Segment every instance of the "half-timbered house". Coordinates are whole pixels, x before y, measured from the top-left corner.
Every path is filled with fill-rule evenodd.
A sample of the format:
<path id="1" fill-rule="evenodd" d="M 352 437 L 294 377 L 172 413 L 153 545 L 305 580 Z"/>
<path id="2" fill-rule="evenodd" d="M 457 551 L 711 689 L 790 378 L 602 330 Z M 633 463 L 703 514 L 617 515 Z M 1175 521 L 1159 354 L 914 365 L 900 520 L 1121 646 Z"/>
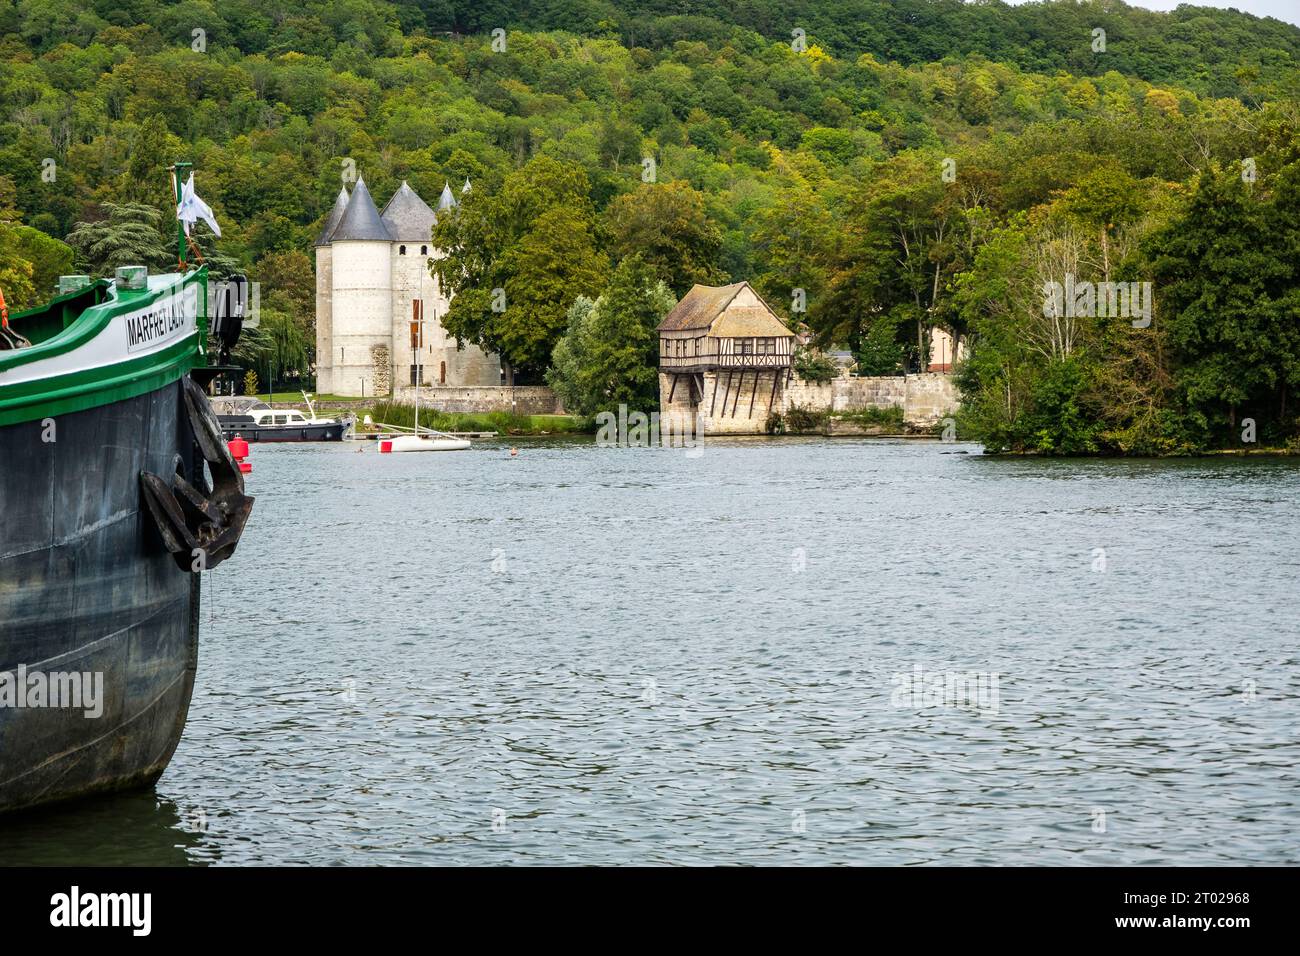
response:
<path id="1" fill-rule="evenodd" d="M 660 341 L 659 380 L 662 413 L 702 420 L 711 433 L 762 432 L 770 410 L 782 407 L 782 390 L 789 385 L 795 336 L 746 281 L 721 287 L 695 285 L 658 326 Z"/>

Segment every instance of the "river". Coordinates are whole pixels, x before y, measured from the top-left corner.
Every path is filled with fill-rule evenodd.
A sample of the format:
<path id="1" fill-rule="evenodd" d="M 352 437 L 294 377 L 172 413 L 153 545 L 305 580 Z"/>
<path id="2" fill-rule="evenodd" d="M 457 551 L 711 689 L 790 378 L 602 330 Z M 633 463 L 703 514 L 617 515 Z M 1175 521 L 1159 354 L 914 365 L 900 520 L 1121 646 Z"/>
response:
<path id="1" fill-rule="evenodd" d="M 1300 666 L 1296 598 L 1300 567 L 1300 462 L 1278 459 L 1162 461 L 1024 460 L 984 457 L 976 446 L 925 441 L 715 438 L 697 451 L 599 448 L 587 438 L 485 443 L 461 453 L 382 456 L 354 445 L 254 446 L 248 487 L 258 500 L 237 556 L 205 577 L 200 667 L 186 735 L 156 790 L 41 811 L 0 823 L 0 862 L 56 864 L 1279 864 L 1300 862 Z"/>

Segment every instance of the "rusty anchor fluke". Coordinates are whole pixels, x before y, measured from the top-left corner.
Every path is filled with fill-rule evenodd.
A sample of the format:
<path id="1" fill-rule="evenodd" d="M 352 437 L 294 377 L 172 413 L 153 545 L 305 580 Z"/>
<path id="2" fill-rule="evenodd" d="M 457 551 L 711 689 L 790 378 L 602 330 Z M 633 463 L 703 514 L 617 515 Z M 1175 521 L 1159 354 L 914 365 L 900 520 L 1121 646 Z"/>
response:
<path id="1" fill-rule="evenodd" d="M 196 442 L 212 474 L 214 488 L 208 489 L 201 469 L 195 474 L 195 485 L 178 473 L 172 477 L 170 485 L 157 475 L 142 471 L 140 478 L 144 500 L 165 545 L 183 571 L 212 569 L 234 553 L 255 499 L 244 494 L 243 478 L 222 438 L 221 430 L 206 395 L 188 375 L 183 380 L 184 400 Z"/>

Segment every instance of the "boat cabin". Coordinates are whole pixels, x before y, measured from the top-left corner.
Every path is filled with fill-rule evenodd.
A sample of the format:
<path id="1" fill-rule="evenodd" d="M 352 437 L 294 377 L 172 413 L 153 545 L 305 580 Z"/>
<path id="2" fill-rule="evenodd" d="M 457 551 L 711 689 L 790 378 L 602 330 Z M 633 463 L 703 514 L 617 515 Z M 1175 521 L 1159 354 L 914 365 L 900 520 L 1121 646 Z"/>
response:
<path id="1" fill-rule="evenodd" d="M 234 422 L 237 418 L 240 425 L 255 425 L 261 427 L 288 427 L 312 424 L 314 420 L 305 416 L 297 409 L 275 409 L 265 402 L 250 396 L 220 396 L 210 399 L 213 409 L 223 421 Z"/>
<path id="2" fill-rule="evenodd" d="M 253 419 L 253 423 L 261 427 L 309 424 L 309 420 L 302 415 L 299 411 L 291 409 L 269 409 L 263 410 L 251 410 L 247 414 Z"/>

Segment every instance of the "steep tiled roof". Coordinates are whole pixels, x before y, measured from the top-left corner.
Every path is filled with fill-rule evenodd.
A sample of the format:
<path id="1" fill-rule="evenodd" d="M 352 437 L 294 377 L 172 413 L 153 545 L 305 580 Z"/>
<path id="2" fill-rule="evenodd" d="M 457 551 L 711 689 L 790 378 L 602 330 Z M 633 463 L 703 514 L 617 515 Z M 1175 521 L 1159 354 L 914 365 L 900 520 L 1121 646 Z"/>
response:
<path id="1" fill-rule="evenodd" d="M 775 337 L 793 335 L 767 307 L 731 308 L 724 312 L 711 327 L 710 334 L 717 337 Z"/>
<path id="2" fill-rule="evenodd" d="M 740 292 L 749 287 L 747 282 L 742 282 L 720 287 L 695 285 L 659 324 L 658 331 L 709 330 L 712 335 L 720 337 L 781 336 L 792 334 L 755 292 L 759 305 L 729 308 Z"/>
<path id="3" fill-rule="evenodd" d="M 381 213 L 381 220 L 393 241 L 420 242 L 429 242 L 431 238 L 431 231 L 437 220 L 436 214 L 404 180 L 400 187 L 385 206 Z"/>
<path id="4" fill-rule="evenodd" d="M 658 331 L 679 331 L 708 328 L 716 318 L 730 303 L 746 284 L 742 282 L 716 288 L 696 284 L 659 324 Z"/>

